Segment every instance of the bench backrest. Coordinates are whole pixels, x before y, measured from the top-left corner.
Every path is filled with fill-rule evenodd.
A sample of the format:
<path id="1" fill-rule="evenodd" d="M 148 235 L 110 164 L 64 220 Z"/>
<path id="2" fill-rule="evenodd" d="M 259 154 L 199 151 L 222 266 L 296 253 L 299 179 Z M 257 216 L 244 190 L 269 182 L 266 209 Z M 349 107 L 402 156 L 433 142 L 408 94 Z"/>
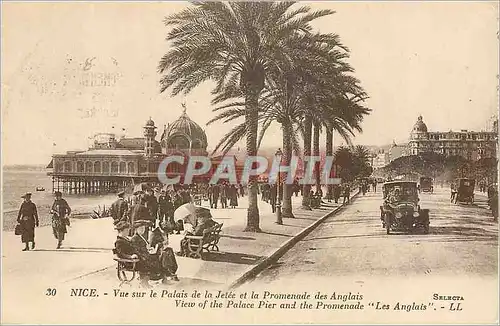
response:
<path id="1" fill-rule="evenodd" d="M 208 237 L 211 235 L 218 235 L 221 231 L 223 224 L 224 223 L 218 223 L 213 226 L 212 227 L 205 230 L 203 232 L 204 237 Z"/>

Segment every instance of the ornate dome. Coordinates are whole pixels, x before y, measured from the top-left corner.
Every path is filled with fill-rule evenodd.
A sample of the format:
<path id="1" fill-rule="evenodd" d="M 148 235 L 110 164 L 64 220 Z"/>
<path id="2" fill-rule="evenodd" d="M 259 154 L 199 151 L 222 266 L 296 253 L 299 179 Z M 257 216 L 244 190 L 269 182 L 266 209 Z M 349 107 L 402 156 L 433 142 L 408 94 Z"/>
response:
<path id="1" fill-rule="evenodd" d="M 152 120 L 150 116 L 149 120 L 146 121 L 146 126 L 153 126 L 155 125 L 153 120 Z"/>
<path id="2" fill-rule="evenodd" d="M 202 128 L 195 122 L 188 117 L 185 107 L 181 116 L 175 121 L 168 125 L 161 139 L 162 143 L 167 148 L 176 148 L 185 149 L 189 148 L 196 149 L 206 149 L 208 144 L 206 134 Z"/>
<path id="3" fill-rule="evenodd" d="M 427 126 L 426 125 L 423 121 L 423 120 L 422 116 L 419 116 L 416 123 L 415 124 L 413 128 L 413 132 L 421 132 L 425 133 L 428 132 Z"/>

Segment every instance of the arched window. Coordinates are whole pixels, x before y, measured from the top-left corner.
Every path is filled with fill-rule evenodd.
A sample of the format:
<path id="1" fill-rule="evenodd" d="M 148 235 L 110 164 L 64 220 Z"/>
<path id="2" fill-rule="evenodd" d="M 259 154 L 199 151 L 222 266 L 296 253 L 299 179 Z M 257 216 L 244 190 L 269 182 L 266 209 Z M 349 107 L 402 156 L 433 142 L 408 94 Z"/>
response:
<path id="1" fill-rule="evenodd" d="M 118 173 L 118 163 L 116 162 L 112 162 L 111 165 L 111 173 Z"/>
<path id="2" fill-rule="evenodd" d="M 63 170 L 63 163 L 59 162 L 56 162 L 55 165 L 55 171 L 58 172 L 62 172 Z"/>
<path id="3" fill-rule="evenodd" d="M 67 172 L 72 172 L 72 162 L 70 161 L 65 161 L 64 164 L 64 171 Z"/>
<path id="4" fill-rule="evenodd" d="M 119 167 L 120 173 L 126 173 L 126 163 L 124 162 L 120 162 Z"/>
<path id="5" fill-rule="evenodd" d="M 135 173 L 135 167 L 133 162 L 129 162 L 128 165 L 128 173 Z"/>
<path id="6" fill-rule="evenodd" d="M 183 135 L 173 135 L 168 141 L 168 148 L 175 149 L 189 149 L 190 147 L 190 143 L 187 137 Z"/>
<path id="7" fill-rule="evenodd" d="M 92 172 L 93 165 L 92 162 L 88 161 L 86 162 L 85 163 L 85 172 Z"/>
<path id="8" fill-rule="evenodd" d="M 103 173 L 109 173 L 110 169 L 109 164 L 110 163 L 106 161 L 104 162 L 103 163 Z"/>
<path id="9" fill-rule="evenodd" d="M 77 172 L 82 173 L 84 172 L 84 163 L 80 161 L 78 162 L 77 163 Z"/>
<path id="10" fill-rule="evenodd" d="M 95 163 L 94 161 L 94 172 L 96 173 L 100 173 L 101 171 L 101 163 L 100 161 L 96 161 Z"/>

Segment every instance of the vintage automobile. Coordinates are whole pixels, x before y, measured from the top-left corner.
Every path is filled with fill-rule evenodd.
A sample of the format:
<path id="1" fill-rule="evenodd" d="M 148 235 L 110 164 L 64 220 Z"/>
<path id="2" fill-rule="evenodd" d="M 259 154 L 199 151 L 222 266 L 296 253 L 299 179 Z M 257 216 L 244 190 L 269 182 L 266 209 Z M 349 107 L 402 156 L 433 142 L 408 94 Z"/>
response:
<path id="1" fill-rule="evenodd" d="M 456 198 L 455 203 L 463 203 L 472 204 L 474 201 L 474 195 L 475 179 L 461 178 L 460 178 L 456 180 L 457 190 Z"/>
<path id="2" fill-rule="evenodd" d="M 388 235 L 393 231 L 402 231 L 411 232 L 422 228 L 425 234 L 429 234 L 429 209 L 420 209 L 417 186 L 417 183 L 410 181 L 394 181 L 384 183 L 383 188 L 383 195 L 384 201 L 382 207 L 380 205 L 382 225 L 386 230 Z"/>
<path id="3" fill-rule="evenodd" d="M 419 190 L 422 192 L 429 192 L 433 193 L 433 179 L 430 177 L 420 177 L 419 182 Z"/>

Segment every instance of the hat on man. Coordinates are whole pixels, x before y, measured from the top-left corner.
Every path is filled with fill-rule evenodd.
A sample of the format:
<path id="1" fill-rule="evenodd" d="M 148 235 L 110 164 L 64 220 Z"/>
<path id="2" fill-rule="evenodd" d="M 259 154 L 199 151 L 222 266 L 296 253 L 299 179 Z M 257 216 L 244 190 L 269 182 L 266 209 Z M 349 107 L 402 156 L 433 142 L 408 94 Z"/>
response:
<path id="1" fill-rule="evenodd" d="M 138 220 L 134 222 L 134 228 L 140 227 L 141 226 L 145 226 L 147 227 L 152 225 L 152 222 L 147 220 Z"/>
<path id="2" fill-rule="evenodd" d="M 118 231 L 121 231 L 125 229 L 130 228 L 130 224 L 126 221 L 120 221 L 115 225 L 115 229 Z"/>
<path id="3" fill-rule="evenodd" d="M 121 191 L 119 192 L 118 192 L 117 196 L 120 197 L 124 197 L 125 193 L 125 191 Z"/>
<path id="4" fill-rule="evenodd" d="M 32 193 L 28 192 L 26 193 L 22 196 L 20 197 L 23 198 L 30 198 L 32 195 Z"/>
<path id="5" fill-rule="evenodd" d="M 55 196 L 62 196 L 62 193 L 59 191 L 55 191 L 54 195 L 55 193 Z"/>

